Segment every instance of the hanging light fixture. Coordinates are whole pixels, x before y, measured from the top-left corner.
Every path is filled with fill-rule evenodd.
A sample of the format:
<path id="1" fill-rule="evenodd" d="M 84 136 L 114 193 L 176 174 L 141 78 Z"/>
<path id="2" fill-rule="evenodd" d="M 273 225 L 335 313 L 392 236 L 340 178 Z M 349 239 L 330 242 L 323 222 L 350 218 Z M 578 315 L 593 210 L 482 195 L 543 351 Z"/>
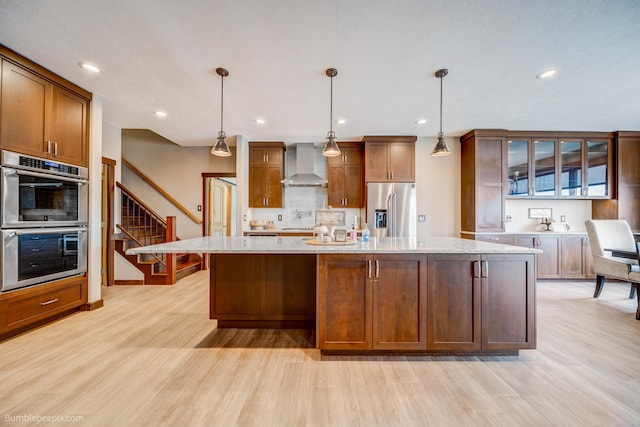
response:
<path id="1" fill-rule="evenodd" d="M 435 72 L 435 76 L 440 79 L 440 127 L 437 139 L 437 143 L 432 152 L 431 155 L 436 157 L 450 155 L 451 151 L 446 142 L 443 135 L 442 128 L 442 80 L 448 73 L 448 69 L 441 69 Z"/>
<path id="2" fill-rule="evenodd" d="M 218 132 L 217 142 L 211 150 L 211 154 L 221 157 L 228 157 L 232 155 L 232 154 L 226 141 L 225 140 L 226 136 L 223 130 L 223 116 L 224 94 L 224 77 L 228 76 L 229 72 L 224 68 L 216 68 L 216 72 L 221 78 L 221 121 L 221 129 L 219 133 Z"/>
<path id="3" fill-rule="evenodd" d="M 333 68 L 326 69 L 326 74 L 331 80 L 330 112 L 330 130 L 327 134 L 327 141 L 323 150 L 322 154 L 327 157 L 333 157 L 338 156 L 342 153 L 336 141 L 335 133 L 333 132 L 332 127 L 333 120 L 332 119 L 333 93 L 333 79 L 337 74 L 337 69 Z"/>

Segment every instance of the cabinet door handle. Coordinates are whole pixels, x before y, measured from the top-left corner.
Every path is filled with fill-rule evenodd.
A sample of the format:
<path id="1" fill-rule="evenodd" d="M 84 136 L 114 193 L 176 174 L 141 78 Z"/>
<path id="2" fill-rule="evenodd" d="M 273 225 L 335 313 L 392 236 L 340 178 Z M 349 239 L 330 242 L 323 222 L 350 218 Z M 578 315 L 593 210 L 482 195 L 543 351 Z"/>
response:
<path id="1" fill-rule="evenodd" d="M 56 142 L 54 142 L 54 156 L 57 156 L 58 154 L 58 143 Z"/>
<path id="2" fill-rule="evenodd" d="M 481 277 L 486 278 L 488 277 L 488 262 L 486 261 L 481 261 Z"/>
<path id="3" fill-rule="evenodd" d="M 368 262 L 368 278 L 371 278 L 372 272 L 372 264 L 371 260 L 366 261 Z"/>
<path id="4" fill-rule="evenodd" d="M 52 304 L 59 301 L 57 298 L 53 298 L 53 299 L 46 301 L 40 303 L 41 306 L 44 306 Z"/>
<path id="5" fill-rule="evenodd" d="M 49 154 L 51 153 L 51 140 L 47 140 L 47 148 L 46 153 Z"/>
<path id="6" fill-rule="evenodd" d="M 379 260 L 376 259 L 375 261 L 376 267 L 376 271 L 375 276 L 377 280 L 379 277 L 379 270 L 380 272 L 379 264 Z"/>
<path id="7" fill-rule="evenodd" d="M 269 156 L 267 153 L 266 158 L 266 163 L 270 162 L 269 161 Z"/>
<path id="8" fill-rule="evenodd" d="M 476 278 L 480 277 L 479 268 L 479 262 L 477 261 L 473 261 L 473 277 Z"/>

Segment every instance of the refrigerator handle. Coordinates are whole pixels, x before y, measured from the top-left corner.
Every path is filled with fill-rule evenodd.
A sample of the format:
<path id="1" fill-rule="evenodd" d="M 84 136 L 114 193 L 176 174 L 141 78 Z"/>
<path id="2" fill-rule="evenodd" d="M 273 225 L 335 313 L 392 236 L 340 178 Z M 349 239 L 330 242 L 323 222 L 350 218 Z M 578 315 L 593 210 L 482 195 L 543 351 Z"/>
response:
<path id="1" fill-rule="evenodd" d="M 395 237 L 397 235 L 396 224 L 396 193 L 391 193 L 389 197 L 389 205 L 388 209 L 389 215 L 388 214 L 389 227 L 389 231 L 388 235 L 391 237 Z"/>

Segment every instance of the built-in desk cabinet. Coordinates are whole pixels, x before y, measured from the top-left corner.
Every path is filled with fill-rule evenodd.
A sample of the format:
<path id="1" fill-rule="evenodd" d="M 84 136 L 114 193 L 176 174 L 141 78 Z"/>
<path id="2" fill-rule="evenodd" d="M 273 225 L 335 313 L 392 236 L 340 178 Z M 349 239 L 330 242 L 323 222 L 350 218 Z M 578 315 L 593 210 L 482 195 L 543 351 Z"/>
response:
<path id="1" fill-rule="evenodd" d="M 0 101 L 0 148 L 8 150 L 86 167 L 88 163 L 89 104 L 92 95 L 0 45 L 1 74 Z"/>
<path id="2" fill-rule="evenodd" d="M 327 157 L 328 179 L 328 205 L 333 207 L 354 208 L 360 208 L 364 206 L 363 189 L 363 148 L 361 142 L 340 142 L 339 145 L 341 152 L 340 156 Z"/>
<path id="3" fill-rule="evenodd" d="M 543 233 L 520 234 L 500 233 L 485 233 L 481 234 L 461 233 L 462 238 L 541 249 L 543 253 L 537 254 L 536 275 L 537 279 L 591 279 L 596 277 L 593 265 L 593 259 L 589 239 L 585 233 Z"/>
<path id="4" fill-rule="evenodd" d="M 248 201 L 249 207 L 256 208 L 283 208 L 283 201 L 282 181 L 284 178 L 284 155 L 285 147 L 283 142 L 249 142 L 248 192 Z"/>
<path id="5" fill-rule="evenodd" d="M 364 136 L 362 139 L 364 143 L 364 151 L 365 165 L 364 172 L 365 182 L 415 182 L 415 142 L 417 138 L 414 136 Z"/>

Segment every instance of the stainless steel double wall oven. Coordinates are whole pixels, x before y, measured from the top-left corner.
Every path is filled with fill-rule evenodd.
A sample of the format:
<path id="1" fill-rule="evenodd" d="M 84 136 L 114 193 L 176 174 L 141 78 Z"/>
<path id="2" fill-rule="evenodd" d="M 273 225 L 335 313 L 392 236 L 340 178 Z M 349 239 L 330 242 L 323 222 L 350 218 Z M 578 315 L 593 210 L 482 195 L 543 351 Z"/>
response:
<path id="1" fill-rule="evenodd" d="M 0 259 L 2 270 L 0 292 L 44 283 L 62 278 L 86 273 L 88 206 L 88 170 L 85 168 L 7 151 L 2 151 L 0 183 L 0 229 L 2 241 Z"/>

